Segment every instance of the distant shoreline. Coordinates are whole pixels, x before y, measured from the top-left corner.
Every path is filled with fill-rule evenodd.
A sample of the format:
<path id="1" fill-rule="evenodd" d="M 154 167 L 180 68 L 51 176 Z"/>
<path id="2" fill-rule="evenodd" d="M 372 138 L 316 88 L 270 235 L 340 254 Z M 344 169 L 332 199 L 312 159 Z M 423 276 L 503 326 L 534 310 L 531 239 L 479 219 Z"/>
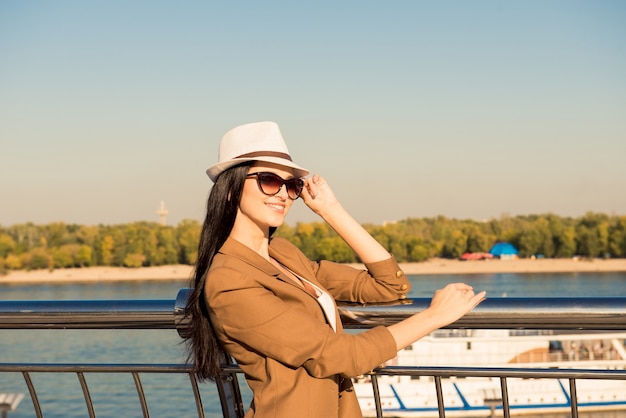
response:
<path id="1" fill-rule="evenodd" d="M 433 259 L 420 263 L 399 263 L 405 274 L 427 275 L 456 274 L 529 273 L 605 272 L 626 272 L 626 259 L 533 259 L 464 261 L 444 259 Z M 48 270 L 14 271 L 0 277 L 0 284 L 42 284 L 117 281 L 148 281 L 171 280 L 188 280 L 192 275 L 193 267 L 186 265 L 170 265 L 164 266 L 137 268 L 109 267 L 96 267 Z M 351 264 L 358 268 L 363 268 L 361 264 Z"/>

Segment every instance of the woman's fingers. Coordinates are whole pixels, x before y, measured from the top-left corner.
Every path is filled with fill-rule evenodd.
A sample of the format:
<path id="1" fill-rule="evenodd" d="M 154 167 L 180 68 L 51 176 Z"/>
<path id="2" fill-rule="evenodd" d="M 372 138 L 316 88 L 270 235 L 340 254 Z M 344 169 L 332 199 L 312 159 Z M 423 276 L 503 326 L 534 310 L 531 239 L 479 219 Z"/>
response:
<path id="1" fill-rule="evenodd" d="M 324 179 L 320 176 L 318 174 L 314 174 L 311 178 L 305 179 L 305 187 L 310 196 L 313 198 L 317 197 L 320 191 L 320 189 L 324 184 Z"/>
<path id="2" fill-rule="evenodd" d="M 472 309 L 476 307 L 479 304 L 486 299 L 486 291 L 481 291 L 481 292 L 475 295 L 474 296 L 472 299 Z"/>
<path id="3" fill-rule="evenodd" d="M 434 309 L 434 314 L 440 317 L 441 321 L 446 325 L 457 320 L 473 309 L 487 296 L 485 291 L 475 294 L 472 287 L 463 283 L 452 283 L 435 292 L 430 307 Z"/>
<path id="4" fill-rule="evenodd" d="M 320 182 L 320 177 L 316 174 L 310 178 L 305 180 L 305 185 L 306 189 L 311 197 L 315 198 L 318 194 L 318 185 Z"/>

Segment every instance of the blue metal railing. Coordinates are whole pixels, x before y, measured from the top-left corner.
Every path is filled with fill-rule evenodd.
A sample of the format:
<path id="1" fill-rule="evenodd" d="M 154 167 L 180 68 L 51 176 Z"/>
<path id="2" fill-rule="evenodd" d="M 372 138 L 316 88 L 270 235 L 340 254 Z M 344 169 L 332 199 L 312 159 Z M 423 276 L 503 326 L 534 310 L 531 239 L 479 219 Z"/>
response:
<path id="1" fill-rule="evenodd" d="M 103 301 L 0 301 L 0 329 L 176 329 L 183 334 L 187 325 L 184 309 L 190 289 L 182 289 L 175 300 Z M 512 329 L 616 331 L 626 331 L 626 297 L 609 298 L 490 298 L 457 322 L 446 327 L 452 329 Z M 513 377 L 566 379 L 570 382 L 571 404 L 571 416 L 577 418 L 576 379 L 613 379 L 626 380 L 626 370 L 588 370 L 479 368 L 473 367 L 422 367 L 390 366 L 376 369 L 371 373 L 378 417 L 383 416 L 377 389 L 379 375 L 432 376 L 436 385 L 440 418 L 446 415 L 441 391 L 441 379 L 448 377 L 486 376 L 498 378 L 501 382 L 501 407 L 505 418 L 510 414 L 507 396 L 507 379 Z M 142 373 L 181 373 L 188 374 L 199 417 L 205 417 L 197 381 L 189 366 L 180 364 L 64 364 L 0 363 L 0 372 L 20 372 L 25 379 L 37 418 L 43 416 L 36 391 L 29 374 L 36 372 L 55 373 L 75 373 L 79 379 L 90 417 L 95 417 L 88 385 L 84 378 L 84 373 L 132 373 L 144 417 L 150 417 L 140 377 Z M 389 304 L 367 305 L 346 304 L 339 307 L 346 329 L 364 329 L 379 325 L 393 324 L 427 307 L 430 299 L 412 299 Z M 216 382 L 224 418 L 242 418 L 244 411 L 237 376 L 241 371 L 235 364 L 223 367 L 223 378 Z"/>

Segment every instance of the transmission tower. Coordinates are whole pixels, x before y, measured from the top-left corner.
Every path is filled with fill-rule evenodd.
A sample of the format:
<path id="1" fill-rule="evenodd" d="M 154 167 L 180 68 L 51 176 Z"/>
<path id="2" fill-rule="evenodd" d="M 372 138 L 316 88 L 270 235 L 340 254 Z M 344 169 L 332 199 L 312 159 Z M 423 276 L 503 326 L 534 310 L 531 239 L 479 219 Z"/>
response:
<path id="1" fill-rule="evenodd" d="M 159 216 L 159 221 L 161 225 L 166 225 L 166 218 L 169 212 L 166 208 L 164 202 L 165 201 L 161 201 L 159 207 L 156 212 Z"/>

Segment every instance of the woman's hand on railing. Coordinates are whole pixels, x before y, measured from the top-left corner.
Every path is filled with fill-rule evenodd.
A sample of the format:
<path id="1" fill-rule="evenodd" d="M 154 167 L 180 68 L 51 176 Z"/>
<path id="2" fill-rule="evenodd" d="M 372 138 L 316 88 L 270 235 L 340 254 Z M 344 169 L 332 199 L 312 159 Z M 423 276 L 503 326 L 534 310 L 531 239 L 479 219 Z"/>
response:
<path id="1" fill-rule="evenodd" d="M 432 332 L 437 329 L 454 322 L 464 316 L 485 299 L 486 293 L 485 291 L 475 294 L 471 286 L 461 283 L 449 284 L 443 288 L 436 291 L 428 308 L 398 323 L 388 327 L 396 342 L 398 350 L 402 349 Z"/>
<path id="2" fill-rule="evenodd" d="M 475 294 L 472 287 L 463 283 L 452 283 L 436 291 L 427 310 L 431 312 L 431 316 L 435 321 L 439 321 L 437 328 L 445 326 L 459 319 L 469 312 L 485 299 L 486 293 L 485 291 Z"/>

